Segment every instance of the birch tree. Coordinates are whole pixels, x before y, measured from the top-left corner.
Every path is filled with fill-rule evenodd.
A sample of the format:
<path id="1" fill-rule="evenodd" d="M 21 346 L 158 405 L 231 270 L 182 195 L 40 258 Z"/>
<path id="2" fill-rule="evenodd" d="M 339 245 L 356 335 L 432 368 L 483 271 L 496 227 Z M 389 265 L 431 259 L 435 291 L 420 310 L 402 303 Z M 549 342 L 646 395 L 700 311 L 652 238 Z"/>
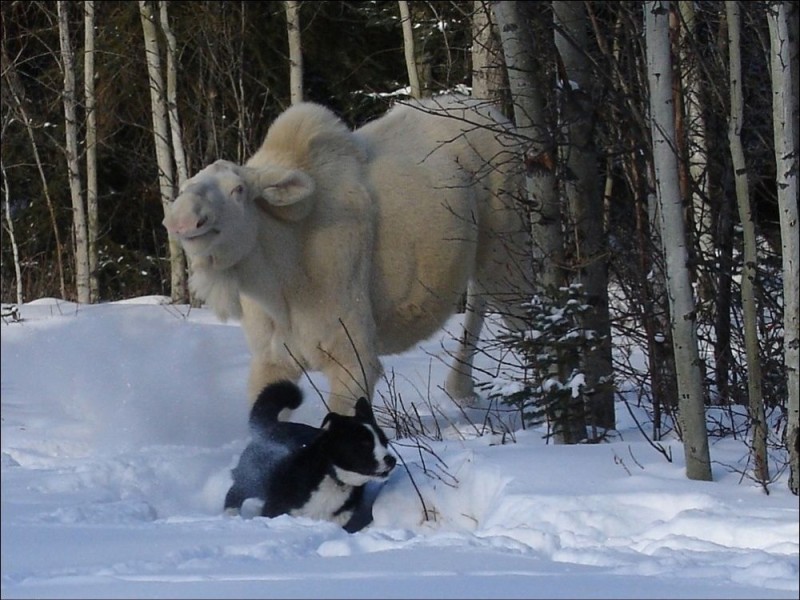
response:
<path id="1" fill-rule="evenodd" d="M 705 416 L 704 393 L 696 330 L 696 313 L 687 263 L 689 259 L 678 175 L 672 90 L 672 64 L 670 51 L 668 2 L 657 0 L 645 2 L 645 38 L 650 99 L 650 116 L 657 201 L 660 212 L 660 225 L 666 262 L 666 275 L 671 316 L 671 329 L 676 362 L 679 400 L 679 416 L 682 422 L 683 440 L 687 478 L 698 480 L 712 480 Z"/>
<path id="2" fill-rule="evenodd" d="M 412 20 L 407 0 L 398 0 L 403 36 L 404 55 L 408 77 L 411 97 L 418 99 L 422 97 L 422 93 L 416 59 L 416 53 Z"/>
<path id="3" fill-rule="evenodd" d="M 587 402 L 592 424 L 607 429 L 615 428 L 614 397 L 612 388 L 611 341 L 607 272 L 607 247 L 604 228 L 597 225 L 603 222 L 603 200 L 593 128 L 593 109 L 591 89 L 594 69 L 587 58 L 588 30 L 585 3 L 560 0 L 552 3 L 557 27 L 555 41 L 564 69 L 561 91 L 560 117 L 563 141 L 560 159 L 565 173 L 563 184 L 573 233 L 574 271 L 582 286 L 589 309 L 581 318 L 584 329 L 593 332 L 604 340 L 596 350 L 588 350 L 582 360 L 586 375 Z"/>
<path id="4" fill-rule="evenodd" d="M 687 193 L 695 227 L 700 264 L 698 268 L 698 275 L 702 285 L 700 291 L 706 299 L 711 297 L 710 271 L 715 263 L 715 249 L 711 209 L 707 202 L 708 195 L 707 184 L 708 158 L 705 121 L 701 87 L 702 81 L 702 74 L 694 40 L 696 25 L 694 2 L 687 0 L 682 0 L 677 4 L 680 20 L 679 30 L 680 76 L 681 101 L 683 108 L 684 127 L 689 189 Z"/>
<path id="5" fill-rule="evenodd" d="M 78 145 L 77 103 L 74 56 L 70 41 L 68 7 L 71 3 L 64 0 L 58 0 L 57 7 L 60 46 L 63 74 L 63 99 L 65 119 L 65 152 L 68 171 L 68 179 L 72 206 L 77 302 L 82 303 L 91 303 L 89 279 L 90 270 L 89 266 L 88 243 L 86 212 L 81 191 Z"/>
<path id="6" fill-rule="evenodd" d="M 725 2 L 728 30 L 729 76 L 731 104 L 728 135 L 733 168 L 736 196 L 743 236 L 743 268 L 741 288 L 750 420 L 751 424 L 754 477 L 765 486 L 769 478 L 769 468 L 767 460 L 767 432 L 761 382 L 762 376 L 757 325 L 758 319 L 755 292 L 758 262 L 754 215 L 750 201 L 748 176 L 741 134 L 744 121 L 741 60 L 741 21 L 739 4 L 735 1 Z"/>
<path id="7" fill-rule="evenodd" d="M 512 100 L 516 133 L 525 145 L 524 156 L 527 199 L 531 207 L 532 231 L 542 287 L 560 287 L 563 282 L 563 242 L 561 234 L 561 211 L 557 193 L 555 168 L 556 160 L 552 133 L 548 130 L 543 89 L 547 88 L 546 82 L 537 81 L 535 57 L 536 51 L 530 26 L 526 21 L 525 3 L 514 1 L 493 1 L 492 8 L 500 35 Z"/>
<path id="8" fill-rule="evenodd" d="M 285 6 L 286 10 L 289 53 L 290 69 L 290 100 L 292 105 L 299 103 L 303 101 L 303 70 L 302 47 L 299 8 L 299 2 L 294 0 L 286 0 Z"/>
<path id="9" fill-rule="evenodd" d="M 488 0 L 474 0 L 473 5 L 472 34 L 472 47 L 471 51 L 472 65 L 472 97 L 486 101 L 501 108 L 503 98 L 502 53 Z"/>
<path id="10" fill-rule="evenodd" d="M 183 141 L 181 123 L 178 110 L 177 87 L 177 43 L 169 22 L 168 7 L 168 0 L 160 0 L 159 5 L 159 12 L 160 26 L 166 42 L 166 100 L 172 155 L 174 162 L 178 189 L 189 177 L 189 172 Z M 187 264 L 185 255 L 180 246 L 171 263 L 180 299 L 185 299 L 188 294 Z M 199 301 L 190 297 L 190 302 L 194 305 L 199 305 Z"/>
<path id="11" fill-rule="evenodd" d="M 544 90 L 551 88 L 546 81 L 537 80 L 537 67 L 533 57 L 545 54 L 537 49 L 527 17 L 526 3 L 514 1 L 493 1 L 492 9 L 500 36 L 512 100 L 516 132 L 525 147 L 522 159 L 525 165 L 526 203 L 529 208 L 532 236 L 534 241 L 533 258 L 536 268 L 538 294 L 555 298 L 565 281 L 563 274 L 563 239 L 561 229 L 561 209 L 556 184 L 556 154 L 552 132 L 547 126 L 548 120 L 545 108 L 546 98 Z M 567 409 L 561 408 L 553 422 L 555 429 L 553 433 L 556 443 L 576 443 L 586 438 L 586 424 L 582 406 L 572 406 Z M 575 366 L 555 362 L 553 377 L 564 384 Z"/>
<path id="12" fill-rule="evenodd" d="M 97 300 L 99 296 L 97 239 L 98 235 L 98 188 L 97 165 L 97 132 L 95 102 L 95 9 L 93 0 L 84 0 L 84 76 L 86 171 L 86 200 L 88 223 L 88 259 L 90 296 L 92 300 Z"/>
<path id="13" fill-rule="evenodd" d="M 170 139 L 167 103 L 161 63 L 161 55 L 158 42 L 154 13 L 151 4 L 146 0 L 139 0 L 140 21 L 142 26 L 148 72 L 151 103 L 151 110 L 155 150 L 158 169 L 159 190 L 162 204 L 165 211 L 174 198 L 174 180 L 173 157 L 170 145 Z M 185 260 L 178 240 L 170 235 L 169 245 L 171 276 L 171 299 L 175 302 L 185 302 L 187 298 L 185 267 Z"/>
<path id="14" fill-rule="evenodd" d="M 177 182 L 179 187 L 189 178 L 187 161 L 183 141 L 181 123 L 178 110 L 177 85 L 177 43 L 169 22 L 168 9 L 168 0 L 161 0 L 159 4 L 160 25 L 166 41 L 166 95 L 173 156 L 177 174 Z"/>
<path id="15" fill-rule="evenodd" d="M 792 48 L 789 32 L 789 13 L 791 9 L 788 2 L 775 2 L 770 4 L 767 13 L 770 36 L 771 76 L 773 107 L 773 129 L 777 175 L 777 189 L 780 219 L 783 280 L 784 357 L 787 374 L 787 422 L 785 439 L 790 459 L 790 473 L 789 488 L 797 496 L 800 483 L 800 377 L 798 372 L 800 359 L 800 243 L 798 236 L 798 150 L 795 145 L 796 109 L 793 102 L 796 88 L 792 81 L 791 56 L 797 57 L 797 48 Z"/>

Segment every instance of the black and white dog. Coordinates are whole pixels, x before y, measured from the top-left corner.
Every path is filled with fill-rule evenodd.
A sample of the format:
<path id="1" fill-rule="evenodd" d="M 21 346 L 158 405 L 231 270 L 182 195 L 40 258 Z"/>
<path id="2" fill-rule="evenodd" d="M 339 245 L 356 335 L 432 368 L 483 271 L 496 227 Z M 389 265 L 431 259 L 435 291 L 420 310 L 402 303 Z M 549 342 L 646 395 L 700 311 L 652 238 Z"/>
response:
<path id="1" fill-rule="evenodd" d="M 296 409 L 302 403 L 302 394 L 297 385 L 288 381 L 282 381 L 267 386 L 261 392 L 251 410 L 249 421 L 252 438 L 232 472 L 233 483 L 225 498 L 225 512 L 237 514 L 246 500 L 256 498 L 263 501 L 261 516 L 271 517 L 287 514 L 337 522 L 350 532 L 359 530 L 371 521 L 371 510 L 364 514 L 365 485 L 372 481 L 385 481 L 397 461 L 388 451 L 388 440 L 376 421 L 369 402 L 364 397 L 357 401 L 354 416 L 345 416 L 334 413 L 327 413 L 320 428 L 298 423 L 279 421 L 278 416 L 283 409 Z"/>

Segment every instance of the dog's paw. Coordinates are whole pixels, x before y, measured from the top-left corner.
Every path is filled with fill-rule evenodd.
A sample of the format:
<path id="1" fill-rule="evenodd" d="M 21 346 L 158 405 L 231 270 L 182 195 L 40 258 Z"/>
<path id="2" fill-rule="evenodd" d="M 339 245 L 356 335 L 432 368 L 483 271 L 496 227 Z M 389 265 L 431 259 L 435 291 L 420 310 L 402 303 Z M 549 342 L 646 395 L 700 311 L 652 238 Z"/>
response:
<path id="1" fill-rule="evenodd" d="M 251 519 L 262 515 L 263 508 L 265 501 L 257 498 L 249 498 L 244 501 L 240 510 L 240 513 L 243 519 Z"/>

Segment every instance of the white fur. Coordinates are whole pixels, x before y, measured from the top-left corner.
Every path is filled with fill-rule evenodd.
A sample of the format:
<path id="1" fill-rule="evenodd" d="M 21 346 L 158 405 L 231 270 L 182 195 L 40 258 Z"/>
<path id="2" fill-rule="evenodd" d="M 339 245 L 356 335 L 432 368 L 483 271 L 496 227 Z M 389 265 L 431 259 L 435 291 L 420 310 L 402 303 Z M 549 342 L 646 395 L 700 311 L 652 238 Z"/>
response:
<path id="1" fill-rule="evenodd" d="M 350 487 L 342 486 L 330 476 L 325 476 L 306 504 L 301 508 L 290 511 L 291 516 L 302 516 L 317 520 L 330 520 L 344 527 L 354 512 L 351 510 L 335 514 L 346 501 L 352 491 Z"/>
<path id="2" fill-rule="evenodd" d="M 192 289 L 222 317 L 241 318 L 252 356 L 248 389 L 252 400 L 265 385 L 283 378 L 297 381 L 304 368 L 323 371 L 331 386 L 330 409 L 351 415 L 356 397 L 370 396 L 381 371 L 378 355 L 403 351 L 434 333 L 454 311 L 463 292 L 469 290 L 465 330 L 446 388 L 456 399 L 472 395 L 471 363 L 486 304 L 512 292 L 525 299 L 530 274 L 525 256 L 529 230 L 514 205 L 521 186 L 518 151 L 499 116 L 464 98 L 447 97 L 412 106 L 399 106 L 353 133 L 329 110 L 309 102 L 291 107 L 274 122 L 260 150 L 243 166 L 219 160 L 188 181 L 163 222 L 181 241 L 193 266 Z M 504 314 L 514 314 L 510 305 L 499 306 Z"/>

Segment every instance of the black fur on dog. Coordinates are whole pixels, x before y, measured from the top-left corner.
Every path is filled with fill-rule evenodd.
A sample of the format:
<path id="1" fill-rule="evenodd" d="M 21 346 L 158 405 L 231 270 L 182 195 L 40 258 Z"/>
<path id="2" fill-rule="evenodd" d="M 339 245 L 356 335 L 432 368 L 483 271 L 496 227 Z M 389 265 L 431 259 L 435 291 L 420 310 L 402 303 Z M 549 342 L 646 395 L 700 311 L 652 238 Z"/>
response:
<path id="1" fill-rule="evenodd" d="M 261 516 L 271 517 L 286 514 L 336 522 L 351 532 L 362 528 L 371 521 L 371 516 L 365 517 L 362 511 L 365 487 L 368 482 L 385 480 L 397 462 L 388 451 L 388 440 L 376 421 L 369 402 L 363 396 L 356 404 L 354 417 L 328 412 L 320 428 L 302 424 L 277 420 L 283 409 L 296 409 L 302 403 L 302 394 L 296 383 L 282 381 L 267 386 L 261 392 L 251 410 L 249 421 L 252 438 L 232 472 L 233 484 L 225 497 L 225 510 L 230 513 L 239 513 L 245 500 L 253 497 L 264 501 Z"/>

